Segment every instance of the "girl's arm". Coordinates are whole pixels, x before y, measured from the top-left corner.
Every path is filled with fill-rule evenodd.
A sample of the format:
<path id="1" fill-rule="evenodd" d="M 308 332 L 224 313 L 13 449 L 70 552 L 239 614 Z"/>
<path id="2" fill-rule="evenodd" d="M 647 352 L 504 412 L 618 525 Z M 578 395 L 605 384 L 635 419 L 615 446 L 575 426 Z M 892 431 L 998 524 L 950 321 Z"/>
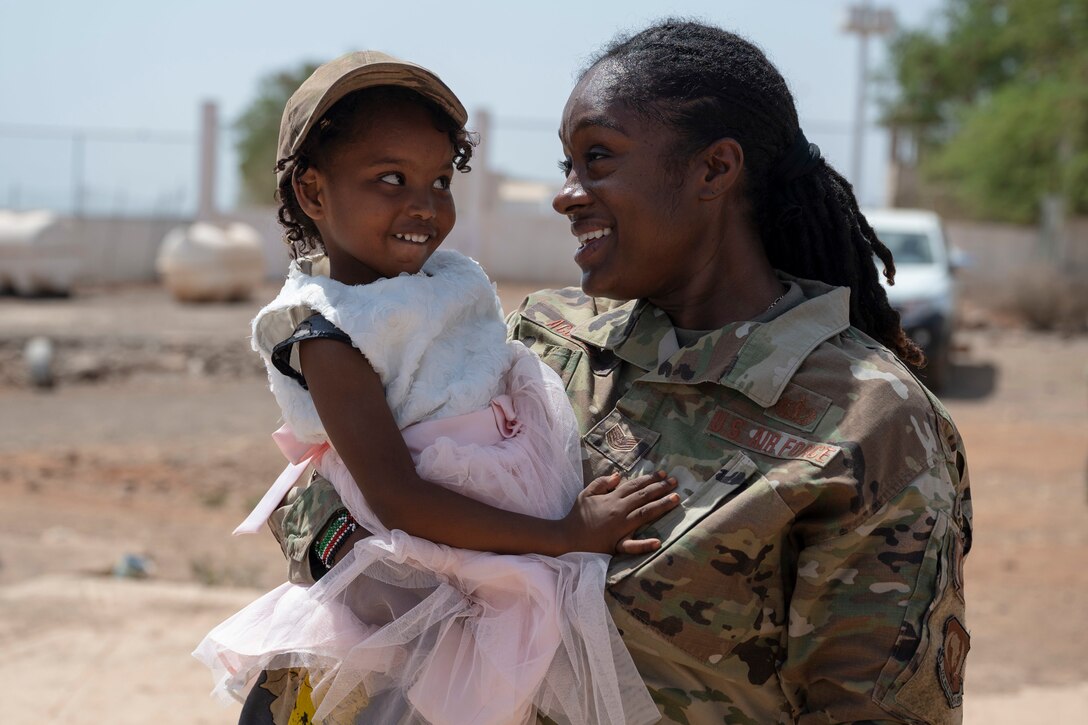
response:
<path id="1" fill-rule="evenodd" d="M 388 528 L 460 548 L 515 554 L 534 553 L 557 556 L 574 551 L 640 553 L 655 549 L 661 543 L 655 539 L 635 540 L 625 538 L 645 523 L 653 521 L 680 501 L 669 493 L 676 483 L 660 474 L 620 482 L 618 475 L 594 480 L 580 495 L 572 511 L 562 520 L 548 520 L 502 510 L 462 495 L 419 477 L 388 404 L 380 377 L 358 350 L 338 340 L 314 339 L 299 343 L 300 362 L 314 403 L 329 438 L 376 515 Z"/>

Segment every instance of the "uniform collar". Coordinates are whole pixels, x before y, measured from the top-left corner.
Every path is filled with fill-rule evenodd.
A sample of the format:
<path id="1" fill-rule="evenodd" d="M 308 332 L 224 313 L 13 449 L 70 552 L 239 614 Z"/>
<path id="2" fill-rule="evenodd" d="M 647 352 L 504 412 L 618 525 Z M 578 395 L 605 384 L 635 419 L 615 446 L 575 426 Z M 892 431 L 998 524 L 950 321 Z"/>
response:
<path id="1" fill-rule="evenodd" d="M 732 323 L 705 336 L 689 347 L 676 350 L 674 329 L 668 317 L 663 311 L 644 300 L 630 301 L 573 327 L 569 336 L 599 348 L 611 350 L 620 358 L 648 372 L 643 381 L 692 385 L 711 381 L 736 390 L 763 407 L 773 406 L 801 364 L 819 344 L 849 327 L 849 289 L 778 273 L 782 280 L 795 282 L 801 289 L 806 300 L 766 323 L 744 322 Z"/>

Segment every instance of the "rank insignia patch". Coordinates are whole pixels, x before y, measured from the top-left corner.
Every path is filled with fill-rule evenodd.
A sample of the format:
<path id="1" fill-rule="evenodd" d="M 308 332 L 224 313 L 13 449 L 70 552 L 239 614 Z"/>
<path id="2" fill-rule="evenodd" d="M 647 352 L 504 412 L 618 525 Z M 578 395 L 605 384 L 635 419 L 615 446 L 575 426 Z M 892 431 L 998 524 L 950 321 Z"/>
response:
<path id="1" fill-rule="evenodd" d="M 616 424 L 605 433 L 605 440 L 614 450 L 622 452 L 628 452 L 634 450 L 640 441 L 637 438 L 627 435 L 620 425 Z"/>

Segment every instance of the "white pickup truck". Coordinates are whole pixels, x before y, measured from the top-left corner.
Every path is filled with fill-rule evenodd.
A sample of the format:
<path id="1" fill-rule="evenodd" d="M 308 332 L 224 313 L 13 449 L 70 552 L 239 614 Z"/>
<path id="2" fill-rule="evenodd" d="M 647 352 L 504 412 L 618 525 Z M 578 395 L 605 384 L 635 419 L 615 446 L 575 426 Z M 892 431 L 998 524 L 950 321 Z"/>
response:
<path id="1" fill-rule="evenodd" d="M 881 240 L 892 252 L 896 268 L 895 284 L 889 287 L 881 272 L 880 279 L 885 285 L 890 303 L 900 313 L 902 326 L 912 340 L 924 350 L 929 363 L 918 374 L 931 390 L 939 391 L 948 381 L 956 300 L 956 283 L 954 274 L 957 264 L 946 242 L 939 216 L 932 211 L 899 209 L 865 210 L 865 216 Z M 877 258 L 878 269 L 883 269 Z"/>

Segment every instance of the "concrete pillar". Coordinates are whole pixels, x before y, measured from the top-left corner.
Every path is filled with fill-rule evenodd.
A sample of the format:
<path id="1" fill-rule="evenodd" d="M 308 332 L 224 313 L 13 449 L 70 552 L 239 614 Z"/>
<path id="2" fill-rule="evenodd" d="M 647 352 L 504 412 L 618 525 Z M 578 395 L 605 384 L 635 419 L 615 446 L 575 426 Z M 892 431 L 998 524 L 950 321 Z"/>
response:
<path id="1" fill-rule="evenodd" d="M 470 165 L 473 171 L 454 180 L 455 191 L 464 191 L 457 194 L 458 221 L 454 231 L 457 248 L 486 267 L 488 262 L 485 239 L 489 204 L 488 199 L 490 185 L 488 163 L 488 145 L 491 140 L 491 125 L 490 114 L 485 109 L 478 109 L 472 112 L 468 128 L 479 135 L 480 143 L 474 149 Z"/>
<path id="2" fill-rule="evenodd" d="M 218 133 L 218 117 L 217 104 L 213 101 L 204 101 L 201 110 L 199 173 L 197 219 L 204 221 L 212 220 L 216 214 L 215 191 Z"/>

